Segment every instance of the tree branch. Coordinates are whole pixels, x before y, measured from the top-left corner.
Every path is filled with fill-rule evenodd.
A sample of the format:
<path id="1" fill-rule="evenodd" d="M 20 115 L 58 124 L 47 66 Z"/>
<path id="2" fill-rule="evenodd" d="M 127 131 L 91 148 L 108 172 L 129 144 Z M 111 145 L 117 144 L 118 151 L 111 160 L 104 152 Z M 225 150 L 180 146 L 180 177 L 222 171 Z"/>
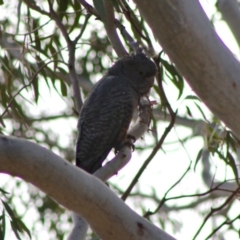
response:
<path id="1" fill-rule="evenodd" d="M 107 0 L 104 2 L 106 10 L 107 11 L 109 11 L 107 17 L 105 15 L 101 17 L 98 12 L 89 4 L 84 0 L 78 0 L 80 4 L 84 6 L 87 10 L 87 11 L 95 16 L 99 19 L 102 20 L 103 18 L 107 21 L 103 21 L 104 22 L 107 33 L 111 33 L 110 34 L 109 38 L 111 43 L 113 43 L 113 47 L 116 52 L 119 56 L 123 56 L 127 53 L 124 48 L 111 21 L 113 20 L 114 19 L 114 21 L 115 25 L 121 32 L 124 37 L 130 45 L 134 52 L 139 53 L 137 52 L 142 52 L 142 50 L 139 46 L 139 43 L 136 42 L 126 30 L 124 26 L 116 19 L 115 20 L 114 17 L 113 12 L 113 8 Z M 110 21 L 109 23 L 105 22 Z"/>
<path id="2" fill-rule="evenodd" d="M 69 54 L 68 66 L 69 70 L 70 77 L 72 82 L 72 86 L 74 97 L 74 98 L 76 105 L 77 111 L 80 112 L 82 105 L 83 104 L 81 94 L 78 83 L 78 78 L 75 67 L 75 50 L 76 44 L 83 32 L 84 31 L 81 31 L 79 36 L 73 42 L 70 38 L 66 29 L 57 13 L 54 10 L 52 6 L 52 3 L 48 0 L 51 17 L 52 17 L 61 31 L 66 42 L 67 42 Z M 87 16 L 87 19 L 89 19 L 89 16 Z M 85 29 L 84 27 L 83 30 Z"/>
<path id="3" fill-rule="evenodd" d="M 174 238 L 144 219 L 134 212 L 127 206 L 103 183 L 93 176 L 72 165 L 68 162 L 54 154 L 46 149 L 26 140 L 8 137 L 0 135 L 0 172 L 19 177 L 31 183 L 49 195 L 65 207 L 80 214 L 91 226 L 98 235 L 104 239 L 111 239 L 120 240 L 124 239 L 139 240 L 147 239 L 160 240 L 173 240 Z"/>
<path id="4" fill-rule="evenodd" d="M 106 17 L 105 15 L 106 21 L 105 20 L 104 23 L 107 34 L 108 37 L 114 50 L 115 50 L 118 57 L 122 57 L 128 54 L 123 45 L 117 33 L 116 28 L 114 22 L 114 10 L 111 1 L 107 0 L 104 0 L 103 2 L 105 7 Z M 103 18 L 103 16 L 100 17 Z"/>
<path id="5" fill-rule="evenodd" d="M 121 169 L 130 161 L 131 157 L 131 148 L 128 146 L 124 146 L 118 153 L 115 157 L 104 166 L 96 171 L 96 172 L 93 174 L 104 182 L 109 179 L 114 175 Z M 141 98 L 140 101 L 139 117 L 135 125 L 128 131 L 128 135 L 132 136 L 136 140 L 144 134 L 148 128 L 151 118 L 151 102 L 145 98 Z M 85 236 L 87 229 L 87 224 L 77 213 L 72 213 L 72 217 L 74 225 L 68 238 L 68 240 L 74 240 L 77 235 L 79 237 L 76 239 L 83 239 L 82 236 Z"/>
<path id="6" fill-rule="evenodd" d="M 240 123 L 239 125 L 240 111 L 240 67 L 239 63 L 217 35 L 198 1 L 186 0 L 181 1 L 175 0 L 163 1 L 165 0 L 156 0 L 148 1 L 134 0 L 143 17 L 147 21 L 155 36 L 158 40 L 165 51 L 178 68 L 193 89 L 197 94 L 211 110 L 219 118 L 240 138 Z"/>

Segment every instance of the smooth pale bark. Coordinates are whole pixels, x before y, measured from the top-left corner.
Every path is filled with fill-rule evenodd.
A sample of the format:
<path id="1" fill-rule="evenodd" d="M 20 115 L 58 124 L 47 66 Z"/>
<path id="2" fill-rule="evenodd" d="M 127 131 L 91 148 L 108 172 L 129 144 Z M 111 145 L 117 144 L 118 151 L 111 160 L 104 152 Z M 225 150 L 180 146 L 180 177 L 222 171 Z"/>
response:
<path id="1" fill-rule="evenodd" d="M 221 12 L 223 20 L 226 21 L 226 22 L 231 30 L 239 46 L 240 46 L 240 30 L 239 26 L 240 20 L 240 13 L 239 2 L 238 4 L 237 0 L 218 0 L 218 1 L 216 5 L 219 12 Z"/>
<path id="2" fill-rule="evenodd" d="M 216 33 L 198 1 L 196 0 L 154 0 L 148 1 L 134 0 L 141 14 L 147 22 L 166 53 L 174 63 L 196 93 L 217 117 L 219 117 L 240 139 L 240 126 L 239 122 L 240 114 L 240 65 L 228 48 L 223 43 Z"/>
<path id="3" fill-rule="evenodd" d="M 90 225 L 95 232 L 103 239 L 107 240 L 109 239 L 120 240 L 124 239 L 129 240 L 144 240 L 148 239 L 159 240 L 173 240 L 174 238 L 141 217 L 133 211 L 121 200 L 102 182 L 95 177 L 86 173 L 48 150 L 38 145 L 26 140 L 8 137 L 0 135 L 0 172 L 5 173 L 22 178 L 26 181 L 31 183 L 52 197 L 63 206 L 81 215 Z"/>

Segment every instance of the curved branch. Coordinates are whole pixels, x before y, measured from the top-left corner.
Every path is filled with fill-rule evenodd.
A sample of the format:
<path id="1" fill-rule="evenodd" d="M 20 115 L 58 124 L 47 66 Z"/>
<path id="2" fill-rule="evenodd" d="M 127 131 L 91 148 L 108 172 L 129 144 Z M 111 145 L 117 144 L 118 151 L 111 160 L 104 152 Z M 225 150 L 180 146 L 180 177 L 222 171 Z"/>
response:
<path id="1" fill-rule="evenodd" d="M 121 169 L 130 161 L 131 157 L 131 148 L 127 145 L 122 148 L 115 157 L 104 166 L 96 171 L 93 175 L 105 182 L 107 180 L 117 173 Z M 135 125 L 128 131 L 128 135 L 132 136 L 136 140 L 142 136 L 148 129 L 149 124 L 151 119 L 151 102 L 147 98 L 143 97 L 140 100 L 140 104 L 139 115 L 138 119 Z M 83 239 L 86 234 L 88 225 L 86 221 L 84 221 L 77 213 L 72 213 L 73 227 L 67 240 Z M 132 143 L 133 145 L 133 140 Z"/>
<path id="2" fill-rule="evenodd" d="M 54 10 L 51 2 L 48 0 L 50 12 L 52 18 L 61 31 L 62 34 L 67 44 L 69 53 L 68 66 L 69 70 L 69 74 L 72 82 L 72 86 L 74 98 L 76 105 L 77 111 L 80 112 L 83 102 L 82 103 L 82 98 L 78 82 L 78 78 L 75 67 L 75 50 L 77 41 L 81 36 L 83 34 L 79 33 L 81 34 L 73 41 L 71 40 L 67 31 L 59 16 Z M 89 19 L 89 15 L 85 18 Z M 84 30 L 86 28 L 83 28 L 83 32 Z"/>
<path id="3" fill-rule="evenodd" d="M 22 178 L 26 181 L 31 183 L 49 195 L 65 207 L 80 214 L 91 226 L 98 235 L 104 239 L 111 239 L 120 240 L 124 239 L 135 240 L 151 239 L 155 240 L 173 240 L 174 238 L 144 219 L 134 212 L 127 206 L 103 183 L 93 176 L 83 171 L 46 149 L 31 142 L 21 139 L 13 138 L 0 135 L 0 172 L 5 173 Z"/>
<path id="4" fill-rule="evenodd" d="M 122 57 L 128 54 L 123 45 L 117 33 L 114 22 L 114 10 L 111 1 L 107 0 L 104 0 L 103 2 L 105 7 L 106 17 L 105 15 L 106 21 L 105 20 L 104 23 L 107 34 L 108 37 L 114 50 L 115 50 L 118 56 L 118 57 Z M 103 17 L 102 18 L 103 20 Z"/>

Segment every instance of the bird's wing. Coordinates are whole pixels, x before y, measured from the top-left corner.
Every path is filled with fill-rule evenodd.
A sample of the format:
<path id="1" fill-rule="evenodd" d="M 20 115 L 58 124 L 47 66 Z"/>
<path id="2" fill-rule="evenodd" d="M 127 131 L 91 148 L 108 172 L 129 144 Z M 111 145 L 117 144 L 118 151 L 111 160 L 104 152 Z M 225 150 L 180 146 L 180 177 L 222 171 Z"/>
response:
<path id="1" fill-rule="evenodd" d="M 125 137 L 129 125 L 131 120 L 134 109 L 137 103 L 137 97 L 136 95 L 126 81 L 122 81 L 119 77 L 105 76 L 104 79 L 100 80 L 91 93 L 85 102 L 80 115 L 78 126 L 79 133 L 76 150 L 76 165 L 91 173 L 95 172 L 99 167 L 100 169 L 102 163 L 112 148 Z"/>

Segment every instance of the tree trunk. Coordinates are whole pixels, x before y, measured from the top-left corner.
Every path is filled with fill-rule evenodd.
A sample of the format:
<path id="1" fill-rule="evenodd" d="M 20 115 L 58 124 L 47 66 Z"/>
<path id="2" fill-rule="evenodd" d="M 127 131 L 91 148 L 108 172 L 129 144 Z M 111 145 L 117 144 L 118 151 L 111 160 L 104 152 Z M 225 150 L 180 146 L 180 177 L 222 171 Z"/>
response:
<path id="1" fill-rule="evenodd" d="M 137 6 L 141 13 L 151 28 L 154 34 L 167 54 L 174 63 L 196 93 L 217 117 L 219 117 L 240 139 L 240 126 L 239 122 L 240 112 L 240 67 L 239 63 L 217 35 L 202 8 L 200 4 L 197 0 L 184 0 L 180 1 L 176 0 L 155 0 L 149 1 L 135 0 Z"/>

